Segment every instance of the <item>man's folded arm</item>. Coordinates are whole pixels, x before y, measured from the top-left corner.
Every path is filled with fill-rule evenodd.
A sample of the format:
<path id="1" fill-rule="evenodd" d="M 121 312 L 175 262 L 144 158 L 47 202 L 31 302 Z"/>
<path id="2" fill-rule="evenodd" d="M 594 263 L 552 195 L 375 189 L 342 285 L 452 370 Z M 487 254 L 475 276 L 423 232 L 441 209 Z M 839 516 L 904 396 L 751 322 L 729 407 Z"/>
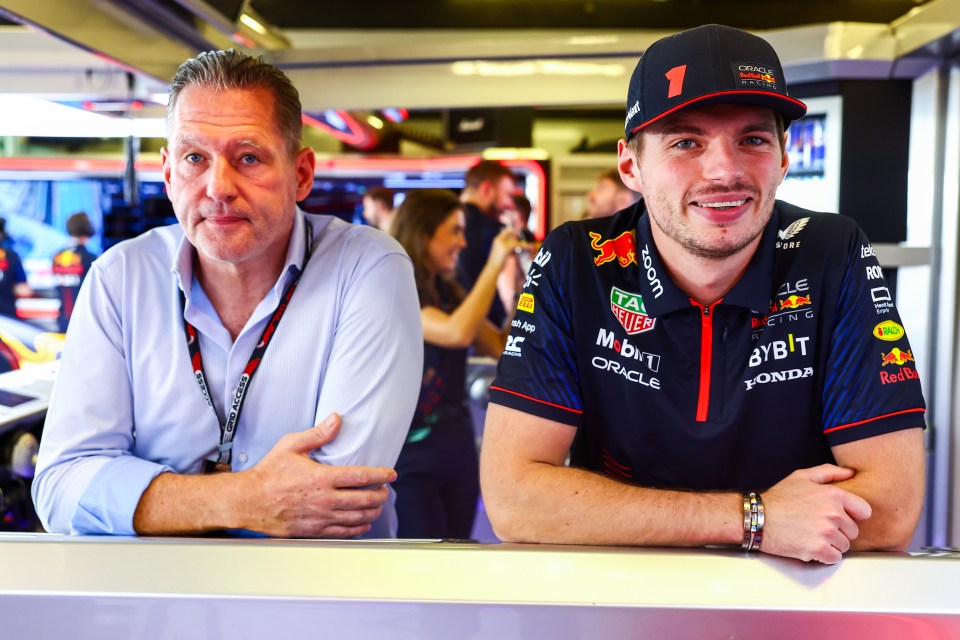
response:
<path id="1" fill-rule="evenodd" d="M 495 532 L 503 541 L 578 544 L 664 546 L 684 547 L 714 544 L 740 544 L 743 539 L 743 503 L 741 493 L 678 491 L 632 486 L 586 470 L 563 466 L 575 434 L 575 428 L 492 403 L 488 410 L 481 460 L 481 483 L 487 511 Z M 831 563 L 838 562 L 858 533 L 858 523 L 870 517 L 870 505 L 858 496 L 832 484 L 850 478 L 854 471 L 833 465 L 798 470 L 763 493 L 767 508 L 767 526 L 761 550 L 777 555 Z"/>
<path id="2" fill-rule="evenodd" d="M 840 487 L 863 498 L 872 506 L 872 517 L 860 524 L 860 534 L 853 544 L 853 548 L 859 550 L 903 550 L 909 545 L 917 525 L 923 505 L 925 490 L 925 454 L 922 428 L 912 428 L 879 435 L 831 447 L 837 464 L 855 470 L 855 475 L 850 479 L 835 484 Z"/>
<path id="3" fill-rule="evenodd" d="M 742 539 L 741 495 L 732 493 L 700 493 L 651 489 L 629 485 L 583 469 L 563 466 L 576 431 L 573 427 L 491 403 L 488 409 L 481 456 L 481 483 L 486 508 L 495 532 L 503 541 L 602 545 L 699 546 L 708 544 L 739 543 Z"/>

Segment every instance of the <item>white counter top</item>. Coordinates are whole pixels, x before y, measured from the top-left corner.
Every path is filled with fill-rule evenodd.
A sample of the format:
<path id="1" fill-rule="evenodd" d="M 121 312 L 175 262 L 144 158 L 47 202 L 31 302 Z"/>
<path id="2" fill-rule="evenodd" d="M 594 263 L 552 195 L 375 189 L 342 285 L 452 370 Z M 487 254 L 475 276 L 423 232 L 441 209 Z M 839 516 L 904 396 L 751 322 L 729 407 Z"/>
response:
<path id="1" fill-rule="evenodd" d="M 960 562 L 957 558 L 870 553 L 849 554 L 839 565 L 826 566 L 724 549 L 677 550 L 533 545 L 483 545 L 406 541 L 361 542 L 339 541 L 63 537 L 45 534 L 0 534 L 0 630 L 17 629 L 21 635 L 1 635 L 12 640 L 43 638 L 272 638 L 307 632 L 303 637 L 406 638 L 612 638 L 780 638 L 839 637 L 846 639 L 960 638 Z"/>

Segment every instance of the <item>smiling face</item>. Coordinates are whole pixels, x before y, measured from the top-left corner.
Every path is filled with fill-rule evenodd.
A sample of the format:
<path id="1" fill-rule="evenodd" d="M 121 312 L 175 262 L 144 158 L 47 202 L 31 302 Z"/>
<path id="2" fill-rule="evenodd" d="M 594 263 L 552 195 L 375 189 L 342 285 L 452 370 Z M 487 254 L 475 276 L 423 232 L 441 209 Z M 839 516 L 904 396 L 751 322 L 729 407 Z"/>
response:
<path id="1" fill-rule="evenodd" d="M 312 185 L 314 162 L 313 150 L 303 149 L 293 158 L 287 143 L 274 123 L 273 108 L 274 101 L 269 91 L 261 88 L 217 90 L 211 87 L 193 85 L 182 90 L 169 123 L 168 146 L 162 150 L 163 173 L 167 192 L 185 234 L 196 250 L 201 266 L 226 265 L 260 268 L 284 261 L 292 228 L 296 202 L 306 197 Z"/>
<path id="2" fill-rule="evenodd" d="M 431 263 L 430 267 L 434 273 L 451 274 L 455 271 L 459 254 L 467 245 L 464 233 L 465 229 L 465 217 L 462 209 L 457 209 L 448 216 L 437 228 L 427 242 L 427 254 Z"/>
<path id="3" fill-rule="evenodd" d="M 755 247 L 772 212 L 776 191 L 787 170 L 788 160 L 773 111 L 767 108 L 735 105 L 717 105 L 678 113 L 646 128 L 639 158 L 621 140 L 619 165 L 626 184 L 644 195 L 658 249 L 667 256 L 678 251 L 709 259 L 721 259 Z"/>

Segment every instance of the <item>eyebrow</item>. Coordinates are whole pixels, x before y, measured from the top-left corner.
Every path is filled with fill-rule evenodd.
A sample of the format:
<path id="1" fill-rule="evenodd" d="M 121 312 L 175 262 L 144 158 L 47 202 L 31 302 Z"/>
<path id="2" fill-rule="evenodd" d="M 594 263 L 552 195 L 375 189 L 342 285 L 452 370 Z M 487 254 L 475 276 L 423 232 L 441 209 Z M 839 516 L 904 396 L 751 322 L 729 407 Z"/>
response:
<path id="1" fill-rule="evenodd" d="M 657 135 L 661 138 L 665 136 L 681 134 L 686 134 L 704 136 L 708 135 L 707 131 L 691 124 L 680 122 L 671 124 L 664 126 Z M 754 122 L 748 124 L 741 128 L 739 134 L 744 135 L 751 132 L 760 131 L 776 136 L 776 127 L 774 123 L 764 122 Z"/>
<path id="2" fill-rule="evenodd" d="M 169 146 L 192 145 L 204 146 L 204 142 L 187 133 L 177 136 Z M 247 139 L 240 139 L 236 140 L 228 140 L 228 146 L 238 148 L 250 147 L 262 151 L 266 151 L 265 147 L 255 140 Z"/>

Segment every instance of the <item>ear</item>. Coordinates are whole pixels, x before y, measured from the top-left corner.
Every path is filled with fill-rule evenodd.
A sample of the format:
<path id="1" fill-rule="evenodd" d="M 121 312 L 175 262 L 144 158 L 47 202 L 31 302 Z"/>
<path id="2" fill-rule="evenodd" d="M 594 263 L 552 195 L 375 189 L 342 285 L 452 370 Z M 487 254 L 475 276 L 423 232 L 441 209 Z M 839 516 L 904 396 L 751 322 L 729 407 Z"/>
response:
<path id="1" fill-rule="evenodd" d="M 787 132 L 784 132 L 782 142 L 781 176 L 780 180 L 781 184 L 784 179 L 789 168 L 789 155 L 787 151 L 787 139 L 788 135 Z"/>
<path id="2" fill-rule="evenodd" d="M 162 147 L 160 151 L 161 155 L 161 159 L 163 179 L 166 191 L 169 195 L 170 191 L 170 177 L 172 168 L 168 150 L 167 147 Z"/>
<path id="3" fill-rule="evenodd" d="M 643 192 L 642 184 L 639 167 L 635 156 L 632 150 L 627 144 L 625 139 L 618 140 L 618 167 L 621 178 L 624 184 L 634 191 L 641 193 Z"/>
<path id="4" fill-rule="evenodd" d="M 314 150 L 309 147 L 305 147 L 298 154 L 294 161 L 297 183 L 296 201 L 299 202 L 308 196 L 311 190 L 314 180 L 314 175 L 316 160 Z"/>

